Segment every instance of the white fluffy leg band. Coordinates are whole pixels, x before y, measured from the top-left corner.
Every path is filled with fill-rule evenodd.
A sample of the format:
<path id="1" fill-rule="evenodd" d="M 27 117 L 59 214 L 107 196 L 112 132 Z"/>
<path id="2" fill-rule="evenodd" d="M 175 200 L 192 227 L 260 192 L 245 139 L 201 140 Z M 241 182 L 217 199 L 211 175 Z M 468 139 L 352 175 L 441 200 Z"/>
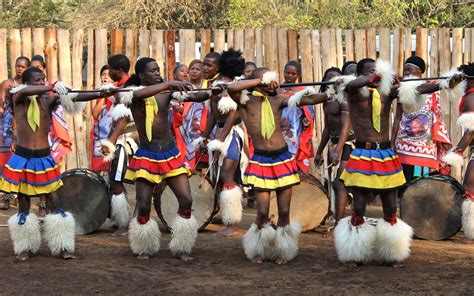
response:
<path id="1" fill-rule="evenodd" d="M 347 217 L 342 219 L 341 219 L 335 228 L 334 232 L 335 240 L 335 246 L 338 257 L 341 262 L 356 262 L 365 263 L 372 259 L 376 236 L 376 228 L 366 223 L 364 223 L 358 226 L 353 226 L 351 223 L 351 217 Z"/>
<path id="2" fill-rule="evenodd" d="M 171 252 L 174 257 L 181 254 L 191 254 L 192 249 L 195 243 L 197 236 L 198 229 L 199 227 L 196 220 L 192 215 L 190 219 L 186 219 L 178 215 L 172 223 L 171 227 L 172 237 L 169 246 Z"/>
<path id="3" fill-rule="evenodd" d="M 75 249 L 75 221 L 73 215 L 69 212 L 62 212 L 64 213 L 49 214 L 45 217 L 44 222 L 44 235 L 49 247 L 51 251 L 53 256 L 59 255 L 62 251 L 73 253 Z"/>
<path id="4" fill-rule="evenodd" d="M 413 234 L 413 230 L 410 226 L 400 219 L 397 219 L 397 223 L 393 225 L 383 219 L 378 219 L 376 228 L 377 232 L 376 243 L 376 253 L 378 258 L 384 262 L 389 263 L 401 262 L 408 258 L 410 254 L 410 247 Z"/>
<path id="5" fill-rule="evenodd" d="M 21 225 L 17 223 L 19 223 L 20 219 L 20 215 L 16 214 L 12 216 L 8 220 L 8 225 L 10 232 L 10 236 L 13 242 L 15 256 L 27 252 L 36 253 L 40 249 L 41 245 L 41 238 L 40 227 L 38 219 L 36 215 L 31 212 L 26 218 L 25 223 Z"/>
<path id="6" fill-rule="evenodd" d="M 467 199 L 463 202 L 462 207 L 462 225 L 465 237 L 469 239 L 474 240 L 474 201 L 470 200 L 471 199 Z"/>
<path id="7" fill-rule="evenodd" d="M 273 251 L 275 243 L 276 235 L 276 231 L 270 224 L 265 224 L 260 230 L 254 222 L 249 229 L 243 237 L 243 246 L 245 254 L 250 261 L 259 255 L 263 259 L 271 259 L 274 253 Z"/>
<path id="8" fill-rule="evenodd" d="M 140 224 L 137 220 L 137 218 L 133 218 L 130 223 L 129 238 L 130 246 L 134 254 L 141 255 L 152 255 L 159 251 L 161 234 L 157 223 L 152 218 L 145 224 Z"/>
<path id="9" fill-rule="evenodd" d="M 283 259 L 289 261 L 296 257 L 298 250 L 298 243 L 302 228 L 300 223 L 297 221 L 282 227 L 278 227 L 276 231 L 276 236 L 274 252 L 274 257 Z"/>
<path id="10" fill-rule="evenodd" d="M 119 229 L 126 229 L 129 223 L 129 206 L 127 198 L 125 194 L 126 193 L 122 193 L 117 195 L 112 195 L 111 204 L 111 214 L 110 219 L 115 223 L 116 223 Z"/>
<path id="11" fill-rule="evenodd" d="M 229 225 L 236 224 L 240 222 L 242 217 L 242 193 L 241 189 L 237 186 L 233 187 L 235 188 L 229 189 L 225 189 L 219 193 L 219 200 L 220 210 L 223 222 L 225 225 Z"/>

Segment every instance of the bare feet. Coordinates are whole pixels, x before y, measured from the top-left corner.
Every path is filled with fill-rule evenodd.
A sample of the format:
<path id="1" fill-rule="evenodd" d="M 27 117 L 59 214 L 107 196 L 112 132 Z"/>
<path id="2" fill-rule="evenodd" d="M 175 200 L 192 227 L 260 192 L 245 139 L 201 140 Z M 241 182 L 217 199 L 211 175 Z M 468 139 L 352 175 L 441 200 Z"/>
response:
<path id="1" fill-rule="evenodd" d="M 27 252 L 23 252 L 25 253 L 22 253 L 16 256 L 16 260 L 19 261 L 25 261 L 29 259 L 29 253 Z"/>
<path id="2" fill-rule="evenodd" d="M 128 229 L 117 229 L 116 231 L 111 234 L 111 236 L 126 236 L 128 233 Z"/>
<path id="3" fill-rule="evenodd" d="M 287 264 L 288 262 L 284 259 L 280 257 L 276 259 L 275 262 L 276 264 L 281 265 Z"/>
<path id="4" fill-rule="evenodd" d="M 358 266 L 359 265 L 355 262 L 347 262 L 343 264 L 345 265 L 343 266 L 354 268 Z"/>
<path id="5" fill-rule="evenodd" d="M 254 257 L 251 261 L 252 263 L 261 264 L 263 263 L 263 259 L 259 256 Z"/>
<path id="6" fill-rule="evenodd" d="M 186 253 L 184 253 L 176 255 L 176 259 L 177 258 L 184 262 L 190 262 L 194 260 L 194 258 L 190 256 L 190 255 Z"/>
<path id="7" fill-rule="evenodd" d="M 64 251 L 60 253 L 61 258 L 62 258 L 66 260 L 76 259 L 76 256 L 72 253 Z"/>
<path id="8" fill-rule="evenodd" d="M 403 268 L 407 266 L 404 264 L 405 263 L 400 262 L 395 262 L 397 263 L 389 264 L 394 268 Z"/>
<path id="9" fill-rule="evenodd" d="M 149 259 L 149 255 L 147 254 L 139 254 L 141 255 L 137 255 L 137 259 L 142 260 L 147 260 Z"/>
<path id="10" fill-rule="evenodd" d="M 223 230 L 216 233 L 218 235 L 226 237 L 230 237 L 235 236 L 239 234 L 240 234 L 240 232 L 237 226 L 238 225 L 232 225 L 228 226 L 224 229 Z"/>

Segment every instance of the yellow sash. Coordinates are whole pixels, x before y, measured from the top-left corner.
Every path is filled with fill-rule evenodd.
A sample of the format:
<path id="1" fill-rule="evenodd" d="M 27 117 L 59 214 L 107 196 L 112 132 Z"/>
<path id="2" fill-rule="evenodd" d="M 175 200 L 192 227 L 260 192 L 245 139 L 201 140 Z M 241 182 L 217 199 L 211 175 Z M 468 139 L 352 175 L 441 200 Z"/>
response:
<path id="1" fill-rule="evenodd" d="M 213 81 L 214 80 L 219 76 L 220 76 L 220 72 L 216 73 L 211 79 L 204 79 L 202 82 L 202 88 L 208 88 L 209 81 Z"/>
<path id="2" fill-rule="evenodd" d="M 149 141 L 153 140 L 152 139 L 152 128 L 154 119 L 154 115 L 158 113 L 158 105 L 154 96 L 150 97 L 145 99 L 145 121 L 146 135 Z"/>
<path id="3" fill-rule="evenodd" d="M 252 91 L 252 95 L 256 97 L 263 97 L 263 98 L 261 106 L 261 133 L 264 139 L 269 140 L 271 137 L 275 129 L 275 122 L 272 108 L 267 95 L 261 93 L 257 91 Z"/>
<path id="4" fill-rule="evenodd" d="M 375 88 L 369 88 L 370 93 L 371 91 L 372 97 L 372 116 L 373 128 L 379 133 L 380 133 L 381 127 L 380 119 L 381 111 L 381 100 L 380 95 L 377 89 Z"/>
<path id="5" fill-rule="evenodd" d="M 36 130 L 40 125 L 40 113 L 39 106 L 37 101 L 37 97 L 36 95 L 30 97 L 30 103 L 28 107 L 27 114 L 27 119 L 28 123 L 33 131 L 34 133 Z"/>

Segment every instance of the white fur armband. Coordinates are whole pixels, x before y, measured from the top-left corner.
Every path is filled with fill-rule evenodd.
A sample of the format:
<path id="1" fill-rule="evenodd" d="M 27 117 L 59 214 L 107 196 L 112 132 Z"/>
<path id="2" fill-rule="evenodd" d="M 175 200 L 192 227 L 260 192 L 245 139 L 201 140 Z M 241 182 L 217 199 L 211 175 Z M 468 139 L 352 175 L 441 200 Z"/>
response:
<path id="1" fill-rule="evenodd" d="M 273 71 L 268 71 L 263 74 L 262 80 L 262 84 L 268 85 L 272 82 L 279 82 L 278 80 L 278 76 L 277 72 Z"/>
<path id="2" fill-rule="evenodd" d="M 185 92 L 181 92 L 177 91 L 172 93 L 172 98 L 179 101 L 184 101 L 189 97 L 187 93 Z"/>
<path id="3" fill-rule="evenodd" d="M 54 85 L 53 89 L 54 91 L 55 92 L 61 95 L 67 95 L 69 92 L 69 88 L 65 83 L 61 81 L 57 81 Z"/>
<path id="4" fill-rule="evenodd" d="M 116 121 L 121 118 L 127 118 L 131 120 L 133 120 L 133 117 L 130 109 L 123 104 L 118 104 L 116 105 L 115 105 L 111 112 L 112 120 L 115 121 Z"/>
<path id="5" fill-rule="evenodd" d="M 219 141 L 221 140 L 216 139 L 211 141 L 207 144 L 208 152 L 211 153 L 215 151 L 218 151 L 222 153 L 220 154 L 225 154 L 225 146 L 224 142 Z"/>
<path id="6" fill-rule="evenodd" d="M 200 137 L 198 138 L 194 140 L 193 140 L 192 144 L 195 148 L 196 149 L 197 149 L 204 143 L 205 139 L 204 137 Z"/>
<path id="7" fill-rule="evenodd" d="M 240 100 L 240 104 L 242 105 L 246 105 L 246 104 L 249 99 L 248 95 L 248 91 L 247 90 L 243 90 L 241 93 Z"/>
<path id="8" fill-rule="evenodd" d="M 287 103 L 289 107 L 294 108 L 298 106 L 299 105 L 302 98 L 302 97 L 307 96 L 313 95 L 317 93 L 317 91 L 312 87 L 306 87 L 306 88 L 302 90 L 295 93 L 289 98 Z"/>
<path id="9" fill-rule="evenodd" d="M 9 92 L 12 94 L 15 94 L 21 90 L 27 87 L 29 87 L 25 84 L 20 84 L 16 86 L 12 88 L 11 88 Z"/>
<path id="10" fill-rule="evenodd" d="M 401 82 L 400 86 L 398 90 L 398 100 L 402 105 L 404 113 L 412 113 L 418 111 L 422 109 L 426 102 L 426 95 L 420 94 L 416 89 L 425 82 L 422 81 L 408 81 L 404 82 Z M 408 76 L 407 79 L 413 79 L 418 77 L 412 76 Z"/>
<path id="11" fill-rule="evenodd" d="M 83 102 L 75 102 L 74 100 L 77 96 L 79 94 L 75 93 L 71 93 L 64 95 L 60 95 L 59 101 L 60 103 L 63 107 L 65 111 L 71 115 L 75 115 L 83 111 L 87 103 Z"/>
<path id="12" fill-rule="evenodd" d="M 456 147 L 452 147 L 441 159 L 442 161 L 449 165 L 456 166 L 461 166 L 463 163 L 463 157 L 462 153 L 457 151 L 459 149 Z"/>
<path id="13" fill-rule="evenodd" d="M 222 96 L 218 103 L 218 110 L 223 114 L 227 114 L 228 112 L 237 110 L 237 104 L 229 95 L 226 95 Z"/>
<path id="14" fill-rule="evenodd" d="M 353 80 L 356 79 L 355 75 L 346 75 L 338 77 L 337 78 L 336 80 L 342 79 L 342 83 L 337 86 L 336 91 L 336 99 L 341 103 L 347 101 L 347 96 L 345 92 L 346 89 L 348 84 Z"/>
<path id="15" fill-rule="evenodd" d="M 379 59 L 376 62 L 376 73 L 380 75 L 381 76 L 380 85 L 380 92 L 385 95 L 389 95 L 391 90 L 391 88 L 395 80 L 395 77 L 396 73 L 389 62 Z"/>
<path id="16" fill-rule="evenodd" d="M 116 88 L 114 84 L 111 83 L 107 83 L 102 85 L 97 89 L 100 91 L 109 91 L 115 88 Z"/>
<path id="17" fill-rule="evenodd" d="M 467 83 L 465 79 L 452 88 L 449 87 L 449 82 L 452 78 L 454 75 L 463 74 L 454 68 L 448 72 L 442 73 L 441 76 L 443 77 L 447 77 L 449 78 L 439 81 L 439 88 L 445 90 L 452 100 L 459 98 L 461 98 L 465 93 Z"/>
<path id="18" fill-rule="evenodd" d="M 145 88 L 142 86 L 130 86 L 126 88 L 131 90 L 124 92 L 120 92 L 118 96 L 119 98 L 119 103 L 122 103 L 126 105 L 127 106 L 131 104 L 133 100 L 134 94 L 135 91 L 140 89 Z"/>
<path id="19" fill-rule="evenodd" d="M 116 147 L 114 144 L 107 139 L 103 139 L 99 141 L 99 144 L 104 147 L 106 147 L 108 148 L 108 152 L 104 154 L 103 152 L 104 160 L 105 162 L 109 162 L 112 161 L 115 155 Z"/>
<path id="20" fill-rule="evenodd" d="M 457 121 L 457 126 L 461 127 L 465 130 L 474 131 L 474 112 L 465 112 L 460 115 Z"/>

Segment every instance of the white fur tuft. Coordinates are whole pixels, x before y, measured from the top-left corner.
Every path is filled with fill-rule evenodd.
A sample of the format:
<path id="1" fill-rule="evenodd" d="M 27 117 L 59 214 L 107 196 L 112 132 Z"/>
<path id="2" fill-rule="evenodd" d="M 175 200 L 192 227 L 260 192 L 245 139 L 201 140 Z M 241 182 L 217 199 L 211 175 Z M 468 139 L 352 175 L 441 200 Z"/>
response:
<path id="1" fill-rule="evenodd" d="M 460 115 L 457 121 L 457 126 L 459 126 L 466 130 L 474 131 L 474 112 L 465 112 Z"/>
<path id="2" fill-rule="evenodd" d="M 397 223 L 393 225 L 383 219 L 378 219 L 376 228 L 377 232 L 376 243 L 376 253 L 378 258 L 384 262 L 389 263 L 401 262 L 408 258 L 410 254 L 410 247 L 413 234 L 413 230 L 410 226 L 400 219 L 397 219 Z"/>
<path id="3" fill-rule="evenodd" d="M 118 120 L 121 118 L 127 118 L 131 120 L 133 120 L 133 117 L 131 111 L 126 105 L 121 103 L 122 104 L 119 104 L 115 105 L 111 113 L 112 119 L 113 121 L 117 121 Z"/>
<path id="4" fill-rule="evenodd" d="M 460 98 L 465 94 L 465 89 L 466 91 L 467 83 L 465 79 L 452 88 L 449 87 L 449 82 L 454 75 L 462 74 L 463 73 L 459 71 L 455 68 L 454 68 L 449 71 L 441 74 L 442 77 L 447 77 L 449 78 L 439 81 L 439 85 L 440 89 L 444 89 L 447 93 L 451 100 L 459 99 Z"/>
<path id="5" fill-rule="evenodd" d="M 12 88 L 11 88 L 9 92 L 12 94 L 15 94 L 21 90 L 29 86 L 25 84 L 20 84 L 16 86 Z"/>
<path id="6" fill-rule="evenodd" d="M 116 195 L 112 195 L 111 202 L 111 212 L 110 219 L 115 223 L 116 223 L 120 230 L 121 229 L 126 229 L 129 223 L 129 206 L 128 202 L 127 197 L 124 192 L 120 194 Z"/>
<path id="7" fill-rule="evenodd" d="M 262 84 L 268 85 L 272 82 L 279 82 L 278 77 L 278 73 L 274 71 L 267 71 L 269 72 L 265 72 L 262 77 Z"/>
<path id="8" fill-rule="evenodd" d="M 426 102 L 426 95 L 420 94 L 416 89 L 425 82 L 421 81 L 407 81 L 405 82 L 401 82 L 398 92 L 399 101 L 402 105 L 404 113 L 412 113 L 418 111 L 422 109 Z M 410 76 L 404 78 L 410 79 L 418 78 L 415 76 L 410 75 Z"/>
<path id="9" fill-rule="evenodd" d="M 73 215 L 69 212 L 64 212 L 66 216 L 64 218 L 61 213 L 55 214 L 49 214 L 45 217 L 44 222 L 44 234 L 45 238 L 53 256 L 59 255 L 62 251 L 73 253 L 75 248 L 75 221 Z"/>
<path id="10" fill-rule="evenodd" d="M 294 108 L 298 106 L 299 105 L 302 98 L 302 97 L 307 96 L 313 95 L 317 93 L 317 91 L 312 87 L 307 87 L 303 90 L 299 91 L 294 94 L 288 99 L 288 103 L 287 103 L 289 107 Z"/>
<path id="11" fill-rule="evenodd" d="M 69 92 L 69 87 L 62 81 L 56 81 L 56 84 L 55 82 L 53 88 L 54 92 L 55 92 L 60 95 L 67 95 Z"/>
<path id="12" fill-rule="evenodd" d="M 276 232 L 274 228 L 270 225 L 266 223 L 260 230 L 254 222 L 243 237 L 243 246 L 245 254 L 250 261 L 259 255 L 263 259 L 271 259 L 273 256 L 273 252 L 276 236 Z"/>
<path id="13" fill-rule="evenodd" d="M 205 139 L 204 137 L 200 137 L 194 140 L 193 141 L 192 143 L 195 148 L 196 149 L 197 149 L 204 143 Z"/>
<path id="14" fill-rule="evenodd" d="M 188 97 L 188 93 L 184 92 L 181 92 L 177 91 L 172 93 L 172 98 L 179 101 L 185 101 Z"/>
<path id="15" fill-rule="evenodd" d="M 457 147 L 453 147 L 444 155 L 442 156 L 441 160 L 447 164 L 449 165 L 456 166 L 462 166 L 463 164 L 464 159 L 463 156 L 455 152 L 455 149 L 457 149 Z"/>
<path id="16" fill-rule="evenodd" d="M 178 215 L 172 223 L 171 228 L 171 235 L 172 237 L 169 246 L 171 252 L 174 256 L 182 254 L 191 254 L 192 249 L 195 243 L 197 236 L 198 229 L 199 227 L 196 220 L 192 215 L 190 219 L 186 219 Z"/>
<path id="17" fill-rule="evenodd" d="M 388 95 L 390 94 L 392 86 L 395 80 L 395 77 L 396 73 L 393 68 L 391 64 L 389 62 L 379 59 L 376 62 L 376 73 L 380 75 L 381 75 L 380 88 L 379 86 L 381 94 Z"/>
<path id="18" fill-rule="evenodd" d="M 145 224 L 140 224 L 135 217 L 130 221 L 129 236 L 129 242 L 133 253 L 139 255 L 152 255 L 159 251 L 160 247 L 160 243 L 161 235 L 158 225 L 152 218 Z"/>
<path id="19" fill-rule="evenodd" d="M 221 154 L 225 156 L 227 151 L 225 149 L 225 143 L 217 139 L 211 141 L 207 144 L 208 152 L 211 153 L 215 151 L 219 151 Z"/>
<path id="20" fill-rule="evenodd" d="M 248 95 L 248 91 L 247 90 L 243 90 L 241 93 L 240 100 L 240 104 L 242 105 L 246 105 L 246 104 L 249 99 Z"/>
<path id="21" fill-rule="evenodd" d="M 364 97 L 368 97 L 370 96 L 370 92 L 367 86 L 365 86 L 359 89 L 359 91 L 360 95 Z"/>
<path id="22" fill-rule="evenodd" d="M 79 94 L 75 93 L 77 94 L 72 94 L 60 95 L 59 103 L 60 101 L 60 103 L 63 107 L 65 111 L 71 115 L 75 115 L 83 111 L 87 103 L 83 102 L 76 102 L 74 101 L 75 97 Z"/>
<path id="23" fill-rule="evenodd" d="M 37 217 L 34 213 L 29 213 L 26 218 L 25 222 L 22 226 L 18 224 L 20 216 L 17 214 L 15 214 L 8 219 L 8 225 L 10 233 L 10 236 L 13 242 L 15 256 L 26 252 L 37 253 L 41 246 L 41 237 L 40 226 L 39 221 Z"/>
<path id="24" fill-rule="evenodd" d="M 462 225 L 465 237 L 469 239 L 474 240 L 474 201 L 473 201 L 468 198 L 467 199 L 463 201 L 462 208 Z"/>
<path id="25" fill-rule="evenodd" d="M 346 75 L 337 77 L 338 79 L 342 79 L 342 83 L 337 87 L 336 92 L 336 99 L 341 103 L 347 101 L 347 95 L 345 91 L 345 88 L 346 90 L 348 84 L 353 80 L 356 79 L 355 75 Z"/>
<path id="26" fill-rule="evenodd" d="M 106 139 L 101 139 L 99 142 L 100 146 L 104 146 L 108 148 L 109 152 L 105 154 L 104 155 L 104 160 L 105 162 L 109 162 L 112 161 L 115 155 L 116 147 L 110 140 Z"/>
<path id="27" fill-rule="evenodd" d="M 294 222 L 283 227 L 278 227 L 276 231 L 276 236 L 274 253 L 274 257 L 283 259 L 289 261 L 295 258 L 297 254 L 298 250 L 298 243 L 299 239 L 302 229 L 301 224 L 297 221 Z"/>
<path id="28" fill-rule="evenodd" d="M 222 114 L 226 114 L 232 111 L 233 111 L 237 110 L 238 106 L 236 102 L 228 95 L 222 96 L 218 103 L 218 109 L 221 113 Z"/>
<path id="29" fill-rule="evenodd" d="M 334 233 L 334 238 L 335 246 L 338 257 L 341 262 L 355 262 L 366 263 L 372 259 L 374 250 L 376 235 L 376 231 L 375 227 L 367 223 L 357 226 L 353 226 L 351 223 L 351 217 L 348 217 L 341 219 L 335 228 Z"/>
<path id="30" fill-rule="evenodd" d="M 220 213 L 221 211 L 222 220 L 225 225 L 229 225 L 236 224 L 240 222 L 242 217 L 242 192 L 240 187 L 236 186 L 231 189 L 225 189 L 220 192 L 219 197 Z"/>
<path id="31" fill-rule="evenodd" d="M 102 85 L 97 89 L 100 91 L 109 91 L 116 88 L 117 87 L 113 84 L 111 83 L 107 83 Z"/>

